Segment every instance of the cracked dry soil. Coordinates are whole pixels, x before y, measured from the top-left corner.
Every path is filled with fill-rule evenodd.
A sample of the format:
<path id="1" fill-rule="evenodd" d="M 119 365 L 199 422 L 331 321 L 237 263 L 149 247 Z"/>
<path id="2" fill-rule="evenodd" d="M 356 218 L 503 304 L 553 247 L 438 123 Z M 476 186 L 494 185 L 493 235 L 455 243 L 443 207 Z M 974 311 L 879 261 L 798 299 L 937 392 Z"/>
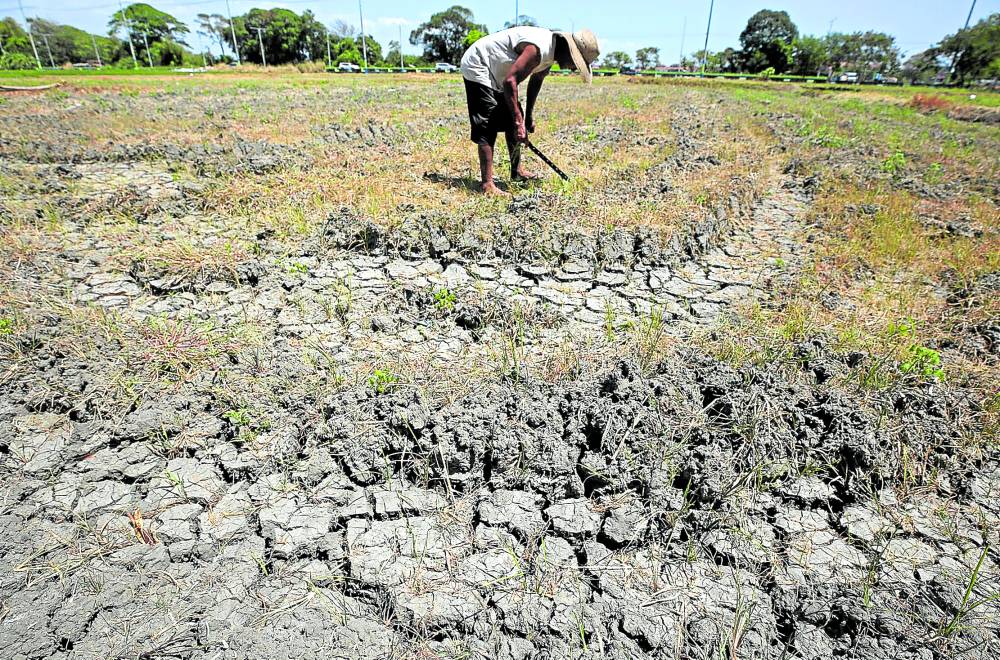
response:
<path id="1" fill-rule="evenodd" d="M 862 397 L 825 384 L 854 365 L 816 340 L 796 351 L 808 380 L 790 380 L 765 367 L 728 367 L 686 343 L 744 303 L 767 300 L 804 260 L 810 194 L 788 173 L 761 195 L 737 195 L 665 242 L 636 231 L 532 237 L 451 233 L 421 218 L 387 231 L 348 206 L 332 214 L 289 262 L 265 237 L 238 268 L 176 272 L 156 261 L 117 259 L 114 238 L 88 235 L 88 218 L 98 208 L 124 208 L 171 233 L 170 218 L 201 214 L 202 183 L 171 177 L 156 153 L 68 154 L 64 143 L 34 135 L 39 160 L 3 141 L 5 167 L 36 172 L 21 201 L 52 195 L 71 218 L 61 245 L 12 270 L 14 287 L 39 299 L 24 308 L 34 331 L 19 338 L 24 358 L 6 372 L 0 397 L 0 657 L 322 658 L 852 658 L 910 660 L 997 657 L 996 555 L 982 555 L 1000 517 L 1000 469 L 995 451 L 973 455 L 964 448 L 974 405 L 960 388 L 909 387 Z M 681 347 L 656 359 L 606 348 L 595 365 L 554 380 L 541 379 L 524 365 L 545 363 L 568 342 L 595 342 L 653 312 Z M 450 376 L 471 381 L 444 394 L 398 382 L 346 382 L 312 397 L 297 385 L 380 364 L 388 355 L 417 365 L 432 382 Z M 202 350 L 208 368 L 156 389 L 133 391 L 122 376 L 149 369 L 169 322 L 173 349 Z M 112 316 L 116 333 L 92 331 L 87 350 L 76 347 L 74 306 Z M 914 468 L 918 456 L 948 488 L 905 497 L 898 487 Z M 261 338 L 252 352 L 217 345 L 212 332 L 241 325 L 254 327 Z M 978 562 L 981 579 L 969 592 L 981 604 L 945 635 L 950 618 L 971 600 L 966 588 Z M 508 214 L 529 217 L 548 202 L 541 193 L 516 199 Z M 480 364 L 508 360 L 513 377 L 476 380 Z M 690 145 L 669 164 L 705 167 L 700 147 Z M 388 133 L 329 131 L 336 141 L 380 141 Z M 281 167 L 291 148 L 261 148 L 267 167 Z M 210 322 L 213 330 L 187 334 L 180 321 Z M 653 168 L 641 189 L 654 191 L 666 169 Z M 269 382 L 269 396 L 257 398 L 258 379 Z M 227 389 L 218 384 L 227 372 L 240 374 Z"/>

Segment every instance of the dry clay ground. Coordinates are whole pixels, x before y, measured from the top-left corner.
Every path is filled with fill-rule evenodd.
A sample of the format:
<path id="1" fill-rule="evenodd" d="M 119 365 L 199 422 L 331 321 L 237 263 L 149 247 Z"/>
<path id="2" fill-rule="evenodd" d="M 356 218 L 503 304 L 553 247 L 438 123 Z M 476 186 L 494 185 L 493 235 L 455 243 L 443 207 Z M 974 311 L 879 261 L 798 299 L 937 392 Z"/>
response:
<path id="1" fill-rule="evenodd" d="M 754 84 L 546 83 L 536 142 L 574 178 L 512 188 L 509 199 L 485 200 L 470 191 L 474 164 L 458 79 L 211 75 L 200 78 L 91 78 L 67 89 L 0 99 L 0 657 L 287 658 L 993 658 L 1000 652 L 998 400 L 998 136 L 995 126 L 897 95 Z"/>

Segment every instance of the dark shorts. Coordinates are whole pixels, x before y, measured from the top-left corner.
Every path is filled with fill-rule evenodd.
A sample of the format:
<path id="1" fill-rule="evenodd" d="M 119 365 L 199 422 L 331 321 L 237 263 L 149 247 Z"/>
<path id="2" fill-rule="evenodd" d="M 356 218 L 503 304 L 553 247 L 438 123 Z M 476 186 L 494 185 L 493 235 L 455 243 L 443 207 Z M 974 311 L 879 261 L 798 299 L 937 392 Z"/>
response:
<path id="1" fill-rule="evenodd" d="M 512 114 L 506 103 L 503 92 L 495 90 L 483 84 L 464 79 L 471 129 L 471 140 L 478 144 L 494 144 L 498 133 L 514 130 L 514 123 Z"/>

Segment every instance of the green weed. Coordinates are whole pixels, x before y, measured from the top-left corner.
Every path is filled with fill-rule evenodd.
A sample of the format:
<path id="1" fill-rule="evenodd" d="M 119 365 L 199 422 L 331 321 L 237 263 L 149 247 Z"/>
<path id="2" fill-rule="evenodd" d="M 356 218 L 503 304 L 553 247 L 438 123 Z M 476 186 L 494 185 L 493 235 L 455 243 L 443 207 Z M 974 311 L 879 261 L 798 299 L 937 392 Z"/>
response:
<path id="1" fill-rule="evenodd" d="M 233 425 L 239 427 L 248 426 L 251 424 L 252 420 L 250 412 L 246 407 L 233 410 L 229 410 L 223 413 L 223 417 Z"/>
<path id="2" fill-rule="evenodd" d="M 454 309 L 457 298 L 455 294 L 446 288 L 443 288 L 434 293 L 434 304 L 437 309 L 442 312 L 447 312 Z"/>
<path id="3" fill-rule="evenodd" d="M 979 607 L 991 601 L 1000 600 L 1000 593 L 994 593 L 984 598 L 970 602 L 973 591 L 979 579 L 980 572 L 985 559 L 991 547 L 987 544 L 983 549 L 976 565 L 970 576 L 960 605 L 953 617 L 942 629 L 942 635 L 948 638 L 959 630 L 963 618 Z"/>
<path id="4" fill-rule="evenodd" d="M 884 160 L 882 162 L 880 166 L 880 170 L 885 173 L 895 176 L 899 175 L 905 168 L 907 163 L 905 155 L 902 152 L 896 151 Z"/>
<path id="5" fill-rule="evenodd" d="M 369 386 L 378 394 L 384 394 L 394 389 L 399 381 L 399 377 L 390 371 L 383 369 L 376 369 L 368 380 Z"/>

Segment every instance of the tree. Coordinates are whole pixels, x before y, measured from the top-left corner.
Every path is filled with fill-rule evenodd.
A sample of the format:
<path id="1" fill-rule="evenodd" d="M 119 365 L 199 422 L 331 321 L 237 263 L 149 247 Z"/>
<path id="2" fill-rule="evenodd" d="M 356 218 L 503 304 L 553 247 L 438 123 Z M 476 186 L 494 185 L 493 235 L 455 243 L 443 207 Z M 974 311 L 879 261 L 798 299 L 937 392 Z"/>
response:
<path id="1" fill-rule="evenodd" d="M 299 40 L 301 52 L 301 59 L 312 61 L 325 60 L 327 31 L 324 25 L 318 21 L 311 10 L 305 10 L 302 14 Z M 381 48 L 376 41 L 375 45 L 380 55 Z M 369 42 L 369 53 L 373 50 Z"/>
<path id="2" fill-rule="evenodd" d="M 955 34 L 946 36 L 937 47 L 942 56 L 953 62 L 952 79 L 964 84 L 967 79 L 990 78 L 1000 75 L 1000 13 L 995 13 L 981 20 L 972 27 L 961 30 Z"/>
<path id="3" fill-rule="evenodd" d="M 474 29 L 469 32 L 464 41 L 464 46 L 466 49 L 472 45 L 477 41 L 487 35 L 487 33 L 478 29 Z"/>
<path id="4" fill-rule="evenodd" d="M 192 55 L 176 42 L 165 40 L 150 45 L 150 55 L 155 65 L 166 66 L 182 65 L 186 60 L 191 60 Z"/>
<path id="5" fill-rule="evenodd" d="M 381 45 L 370 35 L 365 35 L 364 40 L 365 45 L 367 48 L 367 54 L 369 66 L 373 66 L 378 62 L 383 60 Z M 362 50 L 362 40 L 360 36 L 355 39 L 357 49 Z"/>
<path id="6" fill-rule="evenodd" d="M 792 45 L 792 57 L 793 61 L 791 72 L 797 75 L 817 75 L 820 71 L 829 62 L 826 44 L 822 38 L 808 35 L 804 35 L 796 39 Z"/>
<path id="7" fill-rule="evenodd" d="M 141 42 L 141 35 L 145 34 L 150 45 L 160 41 L 171 40 L 183 45 L 187 45 L 182 36 L 190 32 L 186 25 L 171 15 L 156 9 L 146 3 L 135 3 L 124 7 L 124 16 L 122 11 L 115 12 L 108 24 L 111 36 L 123 28 L 136 36 L 136 42 Z"/>
<path id="8" fill-rule="evenodd" d="M 330 34 L 333 39 L 339 40 L 348 37 L 353 37 L 357 30 L 354 26 L 340 19 L 336 19 L 330 28 Z"/>
<path id="9" fill-rule="evenodd" d="M 121 45 L 116 39 L 93 35 L 75 27 L 61 24 L 39 18 L 29 19 L 30 29 L 39 47 L 39 54 L 44 62 L 48 60 L 49 51 L 56 66 L 68 63 L 97 60 L 93 44 L 96 42 L 101 53 L 101 62 L 110 62 L 120 55 Z M 32 53 L 29 44 L 24 54 Z M 46 39 L 48 43 L 48 49 L 43 44 Z M 45 35 L 44 41 L 41 35 Z"/>
<path id="10" fill-rule="evenodd" d="M 352 37 L 345 37 L 331 43 L 331 55 L 334 64 L 339 64 L 343 62 L 348 62 L 360 66 L 364 64 L 363 54 L 360 48 L 360 42 Z"/>
<path id="11" fill-rule="evenodd" d="M 229 21 L 223 16 L 219 14 L 211 14 L 199 13 L 196 18 L 196 22 L 198 27 L 198 34 L 205 36 L 214 41 L 219 45 L 221 56 L 225 56 L 227 45 L 235 52 L 230 43 L 231 39 L 231 33 Z"/>
<path id="12" fill-rule="evenodd" d="M 622 51 L 613 51 L 604 56 L 601 68 L 612 69 L 618 69 L 624 66 L 631 64 L 632 60 L 628 54 Z"/>
<path id="13" fill-rule="evenodd" d="M 637 50 L 636 55 L 636 62 L 639 69 L 644 70 L 654 68 L 660 64 L 659 52 L 659 48 L 653 47 L 648 47 Z"/>
<path id="14" fill-rule="evenodd" d="M 5 51 L 9 53 L 16 53 L 33 56 L 27 32 L 11 17 L 6 17 L 0 23 L 0 40 L 2 40 Z"/>
<path id="15" fill-rule="evenodd" d="M 743 62 L 747 70 L 755 73 L 771 66 L 777 74 L 788 70 L 792 61 L 792 45 L 799 32 L 786 11 L 761 10 L 752 16 L 740 36 Z"/>
<path id="16" fill-rule="evenodd" d="M 410 33 L 409 40 L 412 45 L 423 45 L 423 57 L 428 61 L 446 62 L 458 64 L 464 52 L 466 36 L 474 30 L 489 32 L 485 25 L 475 23 L 473 12 L 465 7 L 455 5 L 444 11 L 433 14 L 427 22 L 421 24 Z"/>
<path id="17" fill-rule="evenodd" d="M 902 69 L 902 75 L 911 84 L 933 82 L 942 71 L 948 71 L 946 66 L 942 61 L 939 52 L 935 47 L 913 55 L 904 65 Z"/>
<path id="18" fill-rule="evenodd" d="M 311 60 L 324 60 L 326 53 L 326 42 L 327 30 L 308 9 L 301 16 L 290 10 L 278 8 L 266 10 L 256 8 L 241 16 L 234 17 L 233 22 L 240 48 L 240 55 L 244 61 L 261 63 L 260 44 L 262 40 L 267 64 L 281 64 Z M 263 28 L 259 37 L 255 28 Z M 345 44 L 341 49 L 347 49 L 350 44 Z M 360 41 L 356 44 L 360 52 Z M 362 61 L 359 53 L 358 62 Z"/>
<path id="19" fill-rule="evenodd" d="M 727 73 L 736 73 L 743 70 L 742 63 L 742 53 L 731 47 L 728 47 L 720 52 L 715 54 L 715 60 L 719 71 Z"/>
<path id="20" fill-rule="evenodd" d="M 894 44 L 894 37 L 884 33 L 868 31 L 863 33 L 859 32 L 846 34 L 842 33 L 833 33 L 824 38 L 831 68 L 837 70 L 853 70 L 858 72 L 861 79 L 865 79 L 873 72 L 890 73 L 899 68 L 899 50 Z"/>
<path id="21" fill-rule="evenodd" d="M 0 70 L 28 70 L 36 68 L 36 62 L 33 57 L 27 55 L 19 52 L 13 52 L 8 50 L 4 55 L 0 56 Z"/>
<path id="22" fill-rule="evenodd" d="M 530 26 L 537 27 L 539 24 L 535 18 L 525 15 L 518 15 L 516 25 L 509 21 L 504 23 L 504 29 L 507 29 L 518 26 Z"/>
<path id="23" fill-rule="evenodd" d="M 733 48 L 728 48 L 715 53 L 708 51 L 707 57 L 704 50 L 698 50 L 691 54 L 694 59 L 694 69 L 701 70 L 701 64 L 703 57 L 705 61 L 705 71 L 710 73 L 731 72 L 739 71 L 740 65 L 740 52 Z"/>

